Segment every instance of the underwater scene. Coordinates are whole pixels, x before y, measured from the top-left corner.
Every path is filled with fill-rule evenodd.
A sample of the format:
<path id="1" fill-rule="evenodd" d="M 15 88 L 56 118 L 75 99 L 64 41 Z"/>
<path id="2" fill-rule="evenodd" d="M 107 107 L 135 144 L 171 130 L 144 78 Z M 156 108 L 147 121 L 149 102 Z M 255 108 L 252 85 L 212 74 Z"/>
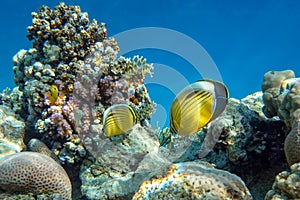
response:
<path id="1" fill-rule="evenodd" d="M 2 69 L 0 87 L 0 199 L 15 200 L 200 200 L 300 200 L 300 76 L 299 71 L 300 31 L 300 3 L 292 1 L 253 1 L 249 2 L 221 1 L 144 1 L 78 1 L 59 2 L 51 1 L 21 2 L 3 1 L 1 10 L 3 27 L 0 33 Z"/>

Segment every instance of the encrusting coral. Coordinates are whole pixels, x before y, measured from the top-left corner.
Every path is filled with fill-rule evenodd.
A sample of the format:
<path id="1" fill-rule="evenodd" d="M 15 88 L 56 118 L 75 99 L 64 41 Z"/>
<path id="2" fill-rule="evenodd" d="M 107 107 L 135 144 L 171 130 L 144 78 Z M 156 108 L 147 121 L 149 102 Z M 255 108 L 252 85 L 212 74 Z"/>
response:
<path id="1" fill-rule="evenodd" d="M 216 169 L 206 164 L 202 164 L 194 162 L 173 164 L 169 169 L 166 175 L 148 180 L 143 183 L 133 198 L 134 200 L 141 199 L 216 199 L 228 199 L 251 200 L 252 198 L 250 193 L 241 179 L 237 176 L 226 171 Z"/>
<path id="2" fill-rule="evenodd" d="M 290 133 L 288 135 L 285 140 L 284 147 L 286 157 L 289 164 L 291 165 L 295 163 L 300 162 L 300 145 L 299 134 L 300 128 L 299 124 L 300 108 L 300 78 L 295 78 L 294 72 L 290 70 L 284 71 L 272 71 L 265 74 L 263 84 L 262 83 L 263 98 L 265 105 L 263 109 L 264 112 L 267 117 L 271 117 L 278 116 L 284 121 L 287 127 L 291 129 Z"/>
<path id="3" fill-rule="evenodd" d="M 61 197 L 58 199 L 71 200 L 72 190 L 72 186 L 69 178 L 67 174 L 63 168 L 56 162 L 53 159 L 46 155 L 34 152 L 21 152 L 9 155 L 8 155 L 0 159 L 0 187 L 8 192 L 19 192 L 26 193 L 31 192 L 37 195 L 44 193 L 58 194 Z"/>

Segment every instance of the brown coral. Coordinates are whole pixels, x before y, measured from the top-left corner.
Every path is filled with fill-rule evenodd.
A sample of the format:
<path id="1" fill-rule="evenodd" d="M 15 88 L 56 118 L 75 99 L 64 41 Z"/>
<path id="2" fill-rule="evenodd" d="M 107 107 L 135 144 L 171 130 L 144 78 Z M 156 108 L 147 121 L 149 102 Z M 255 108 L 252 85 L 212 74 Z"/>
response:
<path id="1" fill-rule="evenodd" d="M 291 170 L 290 172 L 286 171 L 284 171 L 278 174 L 275 179 L 274 183 L 271 190 L 266 194 L 265 200 L 284 199 L 300 199 L 300 163 L 297 163 L 291 166 Z"/>
<path id="2" fill-rule="evenodd" d="M 3 157 L 0 161 L 0 184 L 1 188 L 9 192 L 23 192 L 21 193 L 31 192 L 35 194 L 49 193 L 56 194 L 60 194 L 60 199 L 71 200 L 72 186 L 68 176 L 64 169 L 50 157 L 39 153 L 33 152 L 21 152 L 19 153 L 13 154 Z"/>
<path id="3" fill-rule="evenodd" d="M 263 98 L 265 105 L 263 108 L 263 111 L 267 117 L 279 116 L 285 123 L 287 127 L 291 129 L 291 131 L 288 135 L 285 140 L 284 147 L 286 157 L 289 164 L 292 165 L 293 163 L 300 162 L 300 153 L 299 132 L 300 128 L 299 124 L 300 104 L 300 78 L 295 78 L 294 72 L 290 70 L 285 71 L 277 72 L 272 71 L 265 74 L 263 84 L 262 83 Z"/>
<path id="4" fill-rule="evenodd" d="M 294 72 L 290 70 L 286 70 L 284 71 L 274 71 L 268 72 L 264 75 L 264 79 L 262 84 L 263 100 L 265 104 L 263 111 L 266 116 L 270 118 L 275 116 L 279 116 L 286 124 L 289 127 L 291 127 L 293 122 L 300 112 L 296 110 L 300 108 L 300 79 L 295 77 Z"/>
<path id="5" fill-rule="evenodd" d="M 272 88 L 279 88 L 282 82 L 283 81 L 287 79 L 294 78 L 295 76 L 294 72 L 291 70 L 285 70 L 283 71 L 270 71 L 266 73 L 265 73 L 262 85 L 262 92 L 265 92 L 267 89 Z"/>
<path id="6" fill-rule="evenodd" d="M 300 162 L 300 145 L 299 141 L 300 123 L 300 114 L 298 120 L 295 121 L 295 126 L 294 124 L 293 128 L 287 136 L 284 143 L 284 149 L 287 161 L 288 161 L 289 165 L 291 165 L 295 163 Z"/>

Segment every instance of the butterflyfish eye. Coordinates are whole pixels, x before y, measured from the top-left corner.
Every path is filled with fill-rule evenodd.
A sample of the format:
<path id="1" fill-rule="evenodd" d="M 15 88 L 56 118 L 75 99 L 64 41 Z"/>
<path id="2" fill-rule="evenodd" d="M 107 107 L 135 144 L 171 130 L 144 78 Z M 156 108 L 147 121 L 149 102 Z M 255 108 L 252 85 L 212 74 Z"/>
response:
<path id="1" fill-rule="evenodd" d="M 110 137 L 126 133 L 128 131 L 138 122 L 138 117 L 136 111 L 130 106 L 126 104 L 116 104 L 112 106 L 111 106 L 107 109 L 105 111 L 103 115 L 103 127 L 105 135 L 110 138 Z"/>
<path id="2" fill-rule="evenodd" d="M 170 132 L 179 134 L 185 136 L 193 134 L 199 132 L 202 127 L 203 127 L 215 119 L 224 111 L 227 104 L 229 95 L 227 88 L 223 83 L 219 82 L 213 80 L 205 79 L 196 82 L 184 88 L 175 98 L 171 106 L 170 113 L 171 111 L 170 124 Z"/>

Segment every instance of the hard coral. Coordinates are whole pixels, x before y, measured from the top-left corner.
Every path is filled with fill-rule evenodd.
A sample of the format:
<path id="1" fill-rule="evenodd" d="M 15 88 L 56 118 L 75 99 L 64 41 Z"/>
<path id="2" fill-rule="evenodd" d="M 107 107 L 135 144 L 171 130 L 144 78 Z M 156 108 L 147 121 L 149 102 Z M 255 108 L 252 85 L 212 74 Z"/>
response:
<path id="1" fill-rule="evenodd" d="M 267 117 L 279 116 L 285 123 L 287 127 L 291 129 L 291 131 L 286 138 L 284 146 L 286 157 L 290 165 L 297 162 L 300 162 L 300 158 L 299 127 L 300 103 L 300 78 L 295 78 L 294 72 L 290 70 L 285 71 L 277 72 L 272 71 L 265 74 L 264 79 L 262 86 L 262 90 L 264 93 L 263 98 L 265 105 L 263 108 L 263 111 Z"/>
<path id="2" fill-rule="evenodd" d="M 291 170 L 290 172 L 286 171 L 284 171 L 280 173 L 276 176 L 275 181 L 273 185 L 271 190 L 266 194 L 265 200 L 282 199 L 300 199 L 300 163 L 296 163 L 291 166 Z"/>
<path id="3" fill-rule="evenodd" d="M 46 6 L 41 7 L 37 13 L 32 13 L 32 25 L 28 27 L 28 38 L 33 41 L 33 48 L 28 50 L 21 50 L 13 59 L 15 76 L 14 80 L 22 94 L 22 103 L 20 107 L 24 108 L 24 116 L 28 131 L 42 134 L 42 141 L 49 140 L 48 143 L 63 142 L 57 148 L 64 148 L 64 143 L 79 139 L 79 134 L 84 139 L 93 140 L 93 136 L 89 135 L 94 124 L 99 125 L 102 121 L 102 114 L 110 105 L 121 102 L 129 104 L 136 109 L 142 122 L 149 119 L 154 109 L 154 104 L 150 99 L 146 88 L 143 83 L 146 73 L 151 75 L 152 65 L 146 63 L 146 59 L 137 56 L 132 59 L 117 56 L 119 48 L 114 38 L 108 38 L 105 24 L 98 24 L 96 20 L 90 20 L 87 13 L 81 12 L 80 6 L 68 6 L 61 2 L 56 8 L 52 9 Z"/>
<path id="4" fill-rule="evenodd" d="M 263 98 L 265 105 L 263 108 L 263 111 L 266 116 L 270 118 L 275 116 L 279 116 L 286 124 L 289 127 L 291 127 L 294 120 L 298 113 L 297 109 L 300 108 L 300 78 L 296 79 L 293 71 L 289 70 L 284 71 L 274 71 L 268 72 L 264 75 L 264 79 L 262 85 Z"/>
<path id="5" fill-rule="evenodd" d="M 231 199 L 248 200 L 252 199 L 251 195 L 244 183 L 238 176 L 225 171 L 216 169 L 206 164 L 202 164 L 190 162 L 185 163 L 180 163 L 172 165 L 165 176 L 145 181 L 141 186 L 138 192 L 134 195 L 133 199 L 197 199 Z"/>
<path id="6" fill-rule="evenodd" d="M 60 199 L 71 200 L 72 188 L 71 183 L 67 174 L 63 168 L 50 157 L 39 153 L 33 152 L 21 152 L 14 154 L 8 155 L 4 157 L 0 161 L 0 184 L 1 188 L 8 192 L 19 192 L 24 193 L 31 192 L 35 194 L 49 193 L 54 194 L 60 194 Z"/>
<path id="7" fill-rule="evenodd" d="M 79 59 L 83 59 L 89 52 L 91 45 L 98 41 L 102 41 L 107 36 L 106 31 L 105 24 L 98 25 L 97 21 L 95 20 L 90 21 L 87 13 L 81 11 L 80 6 L 67 6 L 65 3 L 61 3 L 53 10 L 46 6 L 42 6 L 37 13 L 35 12 L 32 13 L 33 20 L 32 25 L 28 27 L 28 36 L 29 40 L 33 40 L 33 47 L 37 49 L 38 53 L 50 63 L 53 61 L 65 61 L 65 63 Z"/>
<path id="8" fill-rule="evenodd" d="M 292 130 L 290 132 L 287 136 L 284 143 L 284 149 L 287 161 L 288 161 L 289 165 L 291 165 L 295 163 L 300 162 L 300 139 L 299 141 L 300 135 L 300 114 L 297 120 L 296 120 Z"/>

